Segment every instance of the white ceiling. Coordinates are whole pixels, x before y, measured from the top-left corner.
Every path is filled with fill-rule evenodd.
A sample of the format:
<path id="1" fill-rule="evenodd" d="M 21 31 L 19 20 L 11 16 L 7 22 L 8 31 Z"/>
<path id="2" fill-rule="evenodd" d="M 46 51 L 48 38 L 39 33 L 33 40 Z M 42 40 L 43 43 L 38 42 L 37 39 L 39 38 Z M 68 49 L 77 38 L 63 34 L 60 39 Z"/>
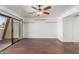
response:
<path id="1" fill-rule="evenodd" d="M 4 5 L 5 7 L 11 10 L 24 17 L 36 17 L 38 15 L 35 13 L 31 14 L 28 12 L 32 12 L 36 10 L 32 9 L 30 5 Z M 52 7 L 50 10 L 50 14 L 48 15 L 43 15 L 41 16 L 48 17 L 46 16 L 51 17 L 49 16 L 53 17 L 57 17 L 65 12 L 75 6 L 73 5 L 51 5 Z"/>

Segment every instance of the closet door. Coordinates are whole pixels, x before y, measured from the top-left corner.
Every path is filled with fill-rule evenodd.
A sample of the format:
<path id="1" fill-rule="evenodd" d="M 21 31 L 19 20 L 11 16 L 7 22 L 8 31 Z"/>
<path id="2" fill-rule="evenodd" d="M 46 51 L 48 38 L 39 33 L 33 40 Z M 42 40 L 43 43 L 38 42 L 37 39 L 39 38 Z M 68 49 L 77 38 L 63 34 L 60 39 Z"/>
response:
<path id="1" fill-rule="evenodd" d="M 63 38 L 64 42 L 72 42 L 72 18 L 70 17 L 66 17 L 68 18 L 64 18 L 63 23 Z"/>
<path id="2" fill-rule="evenodd" d="M 72 35 L 73 39 L 73 42 L 79 42 L 79 17 L 77 16 L 73 18 L 73 37 Z"/>

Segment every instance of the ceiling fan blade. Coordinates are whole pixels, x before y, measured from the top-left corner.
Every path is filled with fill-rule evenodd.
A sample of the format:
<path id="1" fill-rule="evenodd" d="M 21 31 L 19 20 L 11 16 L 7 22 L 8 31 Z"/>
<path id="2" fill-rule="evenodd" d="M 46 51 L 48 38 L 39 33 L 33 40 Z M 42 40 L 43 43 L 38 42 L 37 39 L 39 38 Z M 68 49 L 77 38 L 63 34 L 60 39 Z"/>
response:
<path id="1" fill-rule="evenodd" d="M 32 6 L 33 9 L 37 10 L 38 9 Z"/>
<path id="2" fill-rule="evenodd" d="M 45 14 L 49 15 L 51 13 L 47 12 L 42 12 Z"/>
<path id="3" fill-rule="evenodd" d="M 48 6 L 43 9 L 43 10 L 47 10 L 51 8 L 51 6 Z"/>

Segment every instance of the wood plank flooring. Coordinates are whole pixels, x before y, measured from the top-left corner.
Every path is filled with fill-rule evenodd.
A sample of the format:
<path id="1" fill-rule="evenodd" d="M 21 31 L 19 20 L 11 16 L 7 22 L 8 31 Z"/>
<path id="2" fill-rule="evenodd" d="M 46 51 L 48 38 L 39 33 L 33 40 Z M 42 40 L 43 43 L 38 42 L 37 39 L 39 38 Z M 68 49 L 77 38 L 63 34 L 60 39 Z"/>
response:
<path id="1" fill-rule="evenodd" d="M 64 53 L 67 54 L 79 54 L 79 43 L 77 42 L 72 43 L 74 42 L 65 42 L 64 45 Z"/>
<path id="2" fill-rule="evenodd" d="M 78 54 L 79 52 L 79 43 L 73 43 L 75 44 L 71 43 L 63 43 L 56 39 L 24 39 L 20 41 L 11 46 L 5 50 L 0 53 L 1 54 Z"/>

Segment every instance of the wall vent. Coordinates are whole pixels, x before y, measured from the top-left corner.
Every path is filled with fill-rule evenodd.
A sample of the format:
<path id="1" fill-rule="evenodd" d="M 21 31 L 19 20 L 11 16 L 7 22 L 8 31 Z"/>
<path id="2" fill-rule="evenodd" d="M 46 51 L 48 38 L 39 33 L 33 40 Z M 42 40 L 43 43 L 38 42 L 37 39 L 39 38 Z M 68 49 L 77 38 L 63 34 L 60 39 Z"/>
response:
<path id="1" fill-rule="evenodd" d="M 36 21 L 43 21 L 48 19 L 33 19 Z"/>

